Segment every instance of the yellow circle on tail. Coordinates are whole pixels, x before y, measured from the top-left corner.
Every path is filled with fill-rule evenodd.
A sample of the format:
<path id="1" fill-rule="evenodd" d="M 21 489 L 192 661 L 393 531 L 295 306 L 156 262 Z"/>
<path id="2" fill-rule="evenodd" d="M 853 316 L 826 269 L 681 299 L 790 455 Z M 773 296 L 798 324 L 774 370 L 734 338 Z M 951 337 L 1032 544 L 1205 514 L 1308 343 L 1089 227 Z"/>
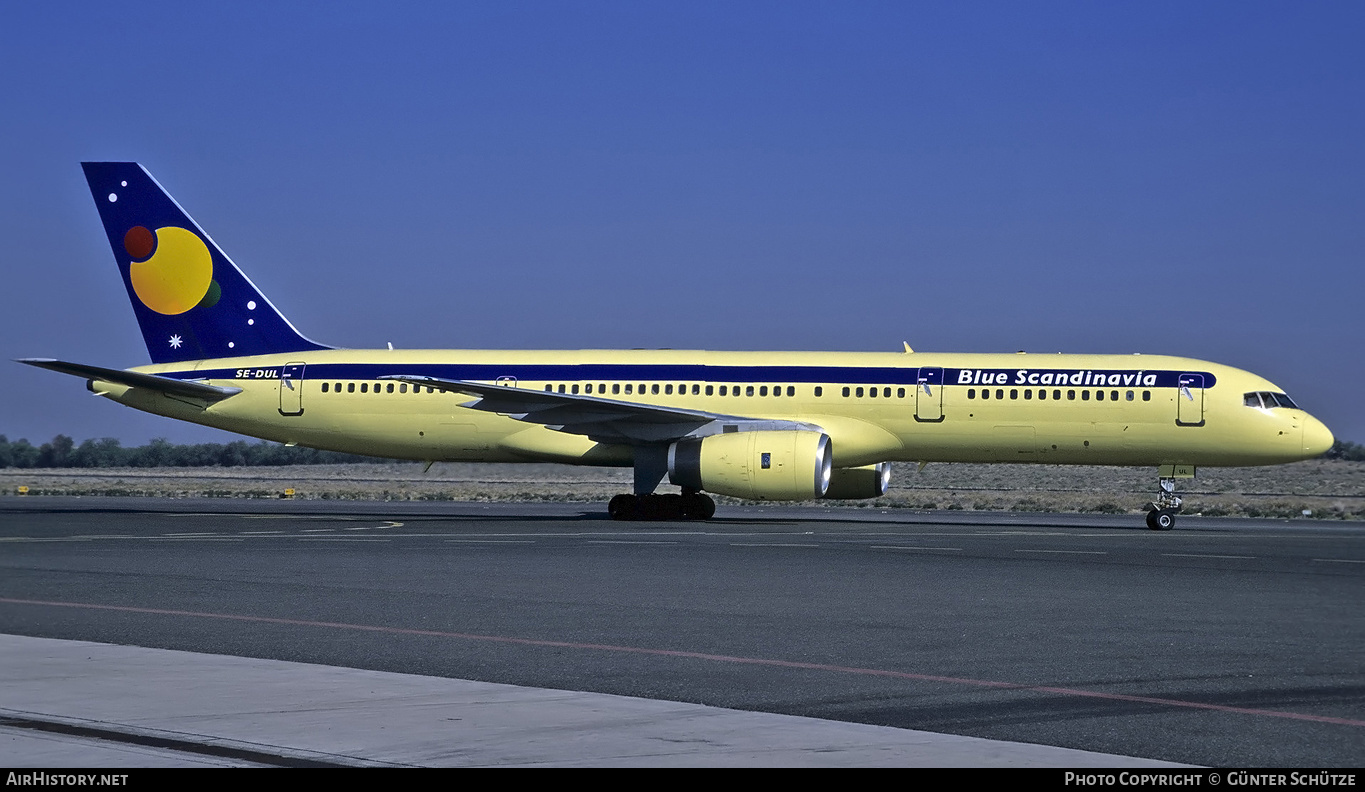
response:
<path id="1" fill-rule="evenodd" d="M 204 242 L 194 233 L 180 227 L 164 227 L 156 230 L 157 242 L 155 252 L 147 261 L 130 263 L 130 277 L 134 290 L 140 300 L 150 309 L 164 315 L 181 314 L 191 309 L 203 299 L 212 282 L 212 257 Z"/>

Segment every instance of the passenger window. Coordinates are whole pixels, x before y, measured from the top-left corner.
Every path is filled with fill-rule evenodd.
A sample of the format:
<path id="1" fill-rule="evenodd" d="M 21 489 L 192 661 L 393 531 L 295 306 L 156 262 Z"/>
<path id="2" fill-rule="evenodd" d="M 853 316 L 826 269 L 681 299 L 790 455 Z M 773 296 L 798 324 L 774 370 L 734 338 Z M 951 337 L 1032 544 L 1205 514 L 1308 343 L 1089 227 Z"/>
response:
<path id="1" fill-rule="evenodd" d="M 1047 393 L 1046 389 L 1039 389 L 1038 396 L 1039 400 L 1047 400 Z"/>
<path id="2" fill-rule="evenodd" d="M 566 386 L 563 384 L 559 384 L 557 389 L 558 393 L 562 394 L 566 392 Z"/>
<path id="3" fill-rule="evenodd" d="M 673 385 L 668 383 L 665 387 L 665 395 L 672 395 L 673 391 Z"/>
<path id="4" fill-rule="evenodd" d="M 768 396 L 768 386 L 760 386 L 760 396 Z"/>
<path id="5" fill-rule="evenodd" d="M 329 391 L 329 383 L 324 382 L 321 386 L 321 392 L 326 393 Z"/>
<path id="6" fill-rule="evenodd" d="M 579 385 L 575 383 L 572 385 L 571 392 L 575 395 L 579 393 Z"/>
<path id="7" fill-rule="evenodd" d="M 967 390 L 967 398 L 974 401 L 976 392 L 974 388 Z"/>
<path id="8" fill-rule="evenodd" d="M 842 388 L 842 394 L 845 398 L 850 396 L 850 387 L 846 386 Z"/>
<path id="9" fill-rule="evenodd" d="M 869 389 L 869 397 L 874 398 L 878 397 L 878 389 L 874 387 Z"/>
<path id="10" fill-rule="evenodd" d="M 1024 389 L 1024 400 L 1032 400 L 1032 393 L 1031 389 Z"/>
<path id="11" fill-rule="evenodd" d="M 1061 400 L 1061 391 L 1058 389 L 1054 389 L 1052 398 L 1055 400 Z"/>
<path id="12" fill-rule="evenodd" d="M 368 383 L 361 383 L 360 388 L 360 393 L 368 393 Z"/>
<path id="13" fill-rule="evenodd" d="M 614 383 L 612 386 L 612 395 L 616 395 L 620 393 L 620 387 L 621 389 L 620 383 Z"/>
<path id="14" fill-rule="evenodd" d="M 658 395 L 660 391 L 659 385 L 656 383 L 651 386 L 651 394 Z"/>
<path id="15" fill-rule="evenodd" d="M 1105 397 L 1103 390 L 1096 390 L 1096 401 L 1103 401 Z"/>
<path id="16" fill-rule="evenodd" d="M 399 393 L 406 393 L 408 390 L 408 385 L 405 383 L 401 383 L 399 387 Z M 549 386 L 547 384 L 547 390 L 549 390 Z"/>
<path id="17" fill-rule="evenodd" d="M 814 397 L 822 397 L 822 387 L 817 385 L 814 389 Z"/>
<path id="18" fill-rule="evenodd" d="M 1090 397 L 1090 394 L 1088 390 L 1082 390 L 1081 393 L 1081 401 L 1088 401 Z"/>
<path id="19" fill-rule="evenodd" d="M 856 397 L 861 398 L 864 396 L 864 388 L 859 386 L 856 390 Z"/>
<path id="20" fill-rule="evenodd" d="M 713 396 L 713 390 L 714 390 L 712 385 L 708 384 L 705 388 L 705 395 L 709 396 Z"/>
<path id="21" fill-rule="evenodd" d="M 754 386 L 748 385 L 745 389 L 745 395 L 752 397 L 754 394 Z"/>
<path id="22" fill-rule="evenodd" d="M 897 398 L 905 398 L 905 388 L 897 388 Z"/>
<path id="23" fill-rule="evenodd" d="M 795 386 L 787 386 L 786 396 L 791 397 L 795 397 Z"/>
<path id="24" fill-rule="evenodd" d="M 692 384 L 691 389 L 692 395 L 699 395 L 700 391 L 700 385 L 696 384 Z M 709 392 L 709 385 L 708 390 Z"/>
<path id="25" fill-rule="evenodd" d="M 990 400 L 990 389 L 983 389 L 981 392 L 981 398 L 984 400 Z"/>
<path id="26" fill-rule="evenodd" d="M 386 386 L 386 393 L 394 393 L 394 384 L 389 382 Z"/>
<path id="27" fill-rule="evenodd" d="M 1150 401 L 1151 397 L 1150 391 L 1143 391 L 1143 401 Z"/>
<path id="28" fill-rule="evenodd" d="M 593 384 L 589 383 L 585 385 L 585 394 L 593 394 Z"/>
<path id="29" fill-rule="evenodd" d="M 1110 393 L 1110 397 L 1111 401 L 1119 401 L 1119 392 L 1116 390 L 1112 390 Z"/>
<path id="30" fill-rule="evenodd" d="M 1075 400 L 1076 396 L 1076 390 L 1067 390 L 1067 400 Z"/>
<path id="31" fill-rule="evenodd" d="M 1010 399 L 1014 400 L 1018 400 L 1019 391 L 1016 389 L 1010 389 Z"/>
<path id="32" fill-rule="evenodd" d="M 1000 399 L 1004 399 L 1004 389 L 997 389 L 995 392 L 995 398 L 999 400 Z"/>

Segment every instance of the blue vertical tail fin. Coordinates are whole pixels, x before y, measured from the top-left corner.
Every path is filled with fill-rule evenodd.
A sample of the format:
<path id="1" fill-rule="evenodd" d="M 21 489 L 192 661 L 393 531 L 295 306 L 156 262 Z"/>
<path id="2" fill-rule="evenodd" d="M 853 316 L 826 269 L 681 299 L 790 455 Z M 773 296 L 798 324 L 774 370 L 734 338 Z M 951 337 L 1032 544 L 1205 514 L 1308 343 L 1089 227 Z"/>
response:
<path id="1" fill-rule="evenodd" d="M 149 173 L 138 163 L 81 163 L 153 363 L 327 349 L 301 335 Z"/>

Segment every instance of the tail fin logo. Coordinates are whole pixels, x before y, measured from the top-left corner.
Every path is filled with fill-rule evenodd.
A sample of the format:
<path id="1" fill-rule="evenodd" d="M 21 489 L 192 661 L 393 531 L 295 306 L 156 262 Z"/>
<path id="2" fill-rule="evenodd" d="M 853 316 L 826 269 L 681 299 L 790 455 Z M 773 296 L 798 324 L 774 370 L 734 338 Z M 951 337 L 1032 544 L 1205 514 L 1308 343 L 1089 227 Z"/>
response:
<path id="1" fill-rule="evenodd" d="M 122 244 L 132 259 L 129 274 L 134 291 L 140 301 L 151 310 L 164 315 L 182 314 L 198 306 L 209 307 L 217 303 L 221 295 L 220 285 L 213 278 L 212 254 L 198 234 L 176 226 L 160 227 L 154 232 L 140 225 L 127 230 Z"/>
<path id="2" fill-rule="evenodd" d="M 127 162 L 85 162 L 82 167 L 122 281 L 152 361 L 157 364 L 328 349 L 302 336 L 256 287 L 216 243 L 140 164 Z"/>

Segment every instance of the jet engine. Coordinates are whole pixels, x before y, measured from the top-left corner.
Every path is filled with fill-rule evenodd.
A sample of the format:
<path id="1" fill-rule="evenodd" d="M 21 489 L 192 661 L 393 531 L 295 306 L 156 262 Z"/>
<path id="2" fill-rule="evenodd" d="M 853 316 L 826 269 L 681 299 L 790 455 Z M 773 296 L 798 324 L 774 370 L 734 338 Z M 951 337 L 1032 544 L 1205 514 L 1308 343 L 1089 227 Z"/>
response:
<path id="1" fill-rule="evenodd" d="M 680 440 L 669 446 L 668 469 L 671 483 L 687 488 L 754 500 L 805 500 L 822 497 L 830 486 L 833 453 L 828 436 L 820 432 L 805 430 L 767 430 L 726 433 Z"/>
<path id="2" fill-rule="evenodd" d="M 889 487 L 891 468 L 890 463 L 884 462 L 878 464 L 854 468 L 833 469 L 828 489 L 823 497 L 827 499 L 863 499 L 876 498 L 885 495 Z"/>

